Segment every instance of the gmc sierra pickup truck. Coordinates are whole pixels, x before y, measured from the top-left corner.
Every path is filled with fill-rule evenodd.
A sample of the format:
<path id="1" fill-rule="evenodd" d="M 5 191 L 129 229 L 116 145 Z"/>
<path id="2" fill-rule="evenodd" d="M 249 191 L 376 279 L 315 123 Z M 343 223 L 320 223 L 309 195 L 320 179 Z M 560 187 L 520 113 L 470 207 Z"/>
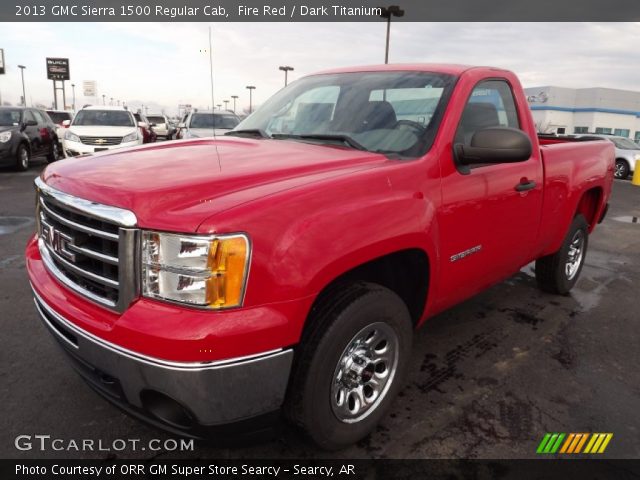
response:
<path id="1" fill-rule="evenodd" d="M 442 65 L 387 65 L 328 71 L 290 83 L 225 137 L 202 138 L 131 148 L 61 161 L 47 167 L 37 180 L 37 231 L 26 247 L 27 266 L 38 314 L 77 370 L 96 391 L 132 415 L 175 433 L 195 437 L 265 428 L 281 414 L 323 448 L 338 449 L 365 437 L 382 417 L 404 381 L 414 330 L 435 314 L 504 279 L 534 260 L 538 285 L 547 292 L 565 295 L 575 284 L 585 260 L 589 235 L 605 215 L 614 173 L 614 147 L 610 142 L 547 138 L 539 140 L 520 83 L 513 73 L 497 68 Z"/>

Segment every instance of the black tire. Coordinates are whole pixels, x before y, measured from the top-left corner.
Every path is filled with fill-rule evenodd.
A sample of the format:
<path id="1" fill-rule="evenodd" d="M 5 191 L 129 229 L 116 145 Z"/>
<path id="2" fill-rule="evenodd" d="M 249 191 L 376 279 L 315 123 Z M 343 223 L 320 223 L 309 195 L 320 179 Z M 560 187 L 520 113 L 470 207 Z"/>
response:
<path id="1" fill-rule="evenodd" d="M 410 355 L 413 331 L 410 314 L 405 303 L 392 291 L 374 284 L 361 282 L 347 285 L 321 300 L 308 320 L 310 331 L 304 335 L 296 358 L 285 405 L 285 415 L 321 448 L 335 450 L 351 445 L 369 434 L 387 411 L 402 384 Z M 379 382 L 385 385 L 375 394 L 366 391 L 367 385 L 361 387 L 364 396 L 373 395 L 359 405 L 365 405 L 360 418 L 352 418 L 350 423 L 340 419 L 336 410 L 334 388 L 345 388 L 336 379 L 337 372 L 344 369 L 344 363 L 339 363 L 348 353 L 347 348 L 360 335 L 368 335 L 368 328 L 374 336 L 376 331 L 383 333 L 370 344 L 368 357 L 374 360 L 375 351 L 388 349 L 389 365 L 387 379 Z M 380 373 L 378 364 L 369 363 L 365 369 L 363 362 L 363 371 L 359 377 L 364 383 L 384 374 L 384 367 Z M 343 396 L 342 409 L 351 408 L 351 400 L 355 393 L 351 391 Z M 389 335 L 389 342 L 385 348 L 379 339 Z M 351 376 L 343 376 L 350 381 L 354 381 Z"/>
<path id="2" fill-rule="evenodd" d="M 616 159 L 614 173 L 615 178 L 622 179 L 627 179 L 630 173 L 630 169 L 629 165 L 627 161 L 623 159 Z"/>
<path id="3" fill-rule="evenodd" d="M 21 143 L 18 147 L 16 155 L 16 169 L 19 171 L 24 171 L 28 170 L 29 166 L 30 158 L 30 153 L 28 148 L 25 143 Z"/>
<path id="4" fill-rule="evenodd" d="M 48 153 L 46 158 L 48 163 L 52 163 L 60 159 L 60 156 L 61 148 L 59 143 L 56 138 L 51 144 L 50 149 Z"/>
<path id="5" fill-rule="evenodd" d="M 535 275 L 539 288 L 545 292 L 564 295 L 568 293 L 573 287 L 578 279 L 585 261 L 588 245 L 588 224 L 584 216 L 580 214 L 574 218 L 567 235 L 560 249 L 554 254 L 538 259 L 535 265 Z M 575 251 L 576 243 L 581 237 L 580 254 L 579 258 L 576 258 Z M 571 263 L 575 270 L 569 268 L 569 260 L 575 260 Z"/>

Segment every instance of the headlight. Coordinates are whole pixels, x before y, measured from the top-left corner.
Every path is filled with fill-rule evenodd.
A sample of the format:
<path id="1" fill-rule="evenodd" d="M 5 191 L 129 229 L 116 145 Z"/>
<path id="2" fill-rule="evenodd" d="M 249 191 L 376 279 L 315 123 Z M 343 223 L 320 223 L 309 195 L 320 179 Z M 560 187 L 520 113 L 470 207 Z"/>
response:
<path id="1" fill-rule="evenodd" d="M 125 143 L 136 141 L 138 140 L 138 133 L 139 132 L 135 131 L 123 137 L 123 138 L 122 142 Z"/>
<path id="2" fill-rule="evenodd" d="M 8 131 L 0 133 L 0 143 L 5 143 L 9 141 L 11 137 L 12 133 L 11 131 Z"/>
<path id="3" fill-rule="evenodd" d="M 66 130 L 64 135 L 64 139 L 69 141 L 76 142 L 80 143 L 80 138 L 75 134 L 69 130 Z"/>
<path id="4" fill-rule="evenodd" d="M 185 128 L 182 132 L 182 137 L 183 139 L 194 138 L 198 138 L 197 135 L 193 134 L 190 130 L 186 129 Z"/>
<path id="5" fill-rule="evenodd" d="M 247 237 L 241 234 L 214 236 L 195 236 L 145 231 L 142 237 L 142 272 L 143 294 L 148 297 L 178 302 L 195 306 L 217 309 L 241 306 L 243 299 L 250 255 L 250 245 Z"/>

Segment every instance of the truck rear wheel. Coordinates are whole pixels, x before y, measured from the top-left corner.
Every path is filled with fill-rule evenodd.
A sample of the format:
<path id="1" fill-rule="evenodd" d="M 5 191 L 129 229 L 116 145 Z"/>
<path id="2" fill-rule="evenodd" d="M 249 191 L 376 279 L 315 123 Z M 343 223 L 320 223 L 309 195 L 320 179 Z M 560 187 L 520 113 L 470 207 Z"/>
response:
<path id="1" fill-rule="evenodd" d="M 572 289 L 578 279 L 586 257 L 588 242 L 588 223 L 583 215 L 578 215 L 574 218 L 567 235 L 560 250 L 554 254 L 536 260 L 535 271 L 536 279 L 540 289 L 546 292 L 558 294 L 566 294 Z"/>
<path id="2" fill-rule="evenodd" d="M 405 373 L 410 355 L 413 328 L 407 305 L 393 292 L 378 285 L 363 282 L 350 285 L 321 302 L 313 315 L 310 333 L 302 343 L 290 385 L 285 411 L 289 419 L 298 426 L 319 446 L 328 450 L 335 450 L 352 444 L 369 434 L 387 411 L 398 391 Z"/>

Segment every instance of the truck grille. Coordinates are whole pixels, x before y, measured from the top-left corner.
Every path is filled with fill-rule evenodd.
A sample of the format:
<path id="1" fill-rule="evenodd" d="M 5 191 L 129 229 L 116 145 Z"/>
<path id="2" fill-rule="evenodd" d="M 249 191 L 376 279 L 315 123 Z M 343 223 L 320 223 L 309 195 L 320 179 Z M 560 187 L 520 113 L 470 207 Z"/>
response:
<path id="1" fill-rule="evenodd" d="M 54 189 L 48 186 L 38 178 L 36 184 L 38 193 L 37 214 L 39 245 L 43 260 L 49 271 L 63 284 L 99 304 L 117 311 L 123 311 L 138 294 L 137 280 L 138 274 L 136 258 L 138 231 L 130 227 L 136 225 L 135 217 L 132 212 L 76 198 Z"/>
<path id="2" fill-rule="evenodd" d="M 119 145 L 122 141 L 122 137 L 107 137 L 85 136 L 80 136 L 80 139 L 83 144 L 97 146 L 104 146 Z"/>

